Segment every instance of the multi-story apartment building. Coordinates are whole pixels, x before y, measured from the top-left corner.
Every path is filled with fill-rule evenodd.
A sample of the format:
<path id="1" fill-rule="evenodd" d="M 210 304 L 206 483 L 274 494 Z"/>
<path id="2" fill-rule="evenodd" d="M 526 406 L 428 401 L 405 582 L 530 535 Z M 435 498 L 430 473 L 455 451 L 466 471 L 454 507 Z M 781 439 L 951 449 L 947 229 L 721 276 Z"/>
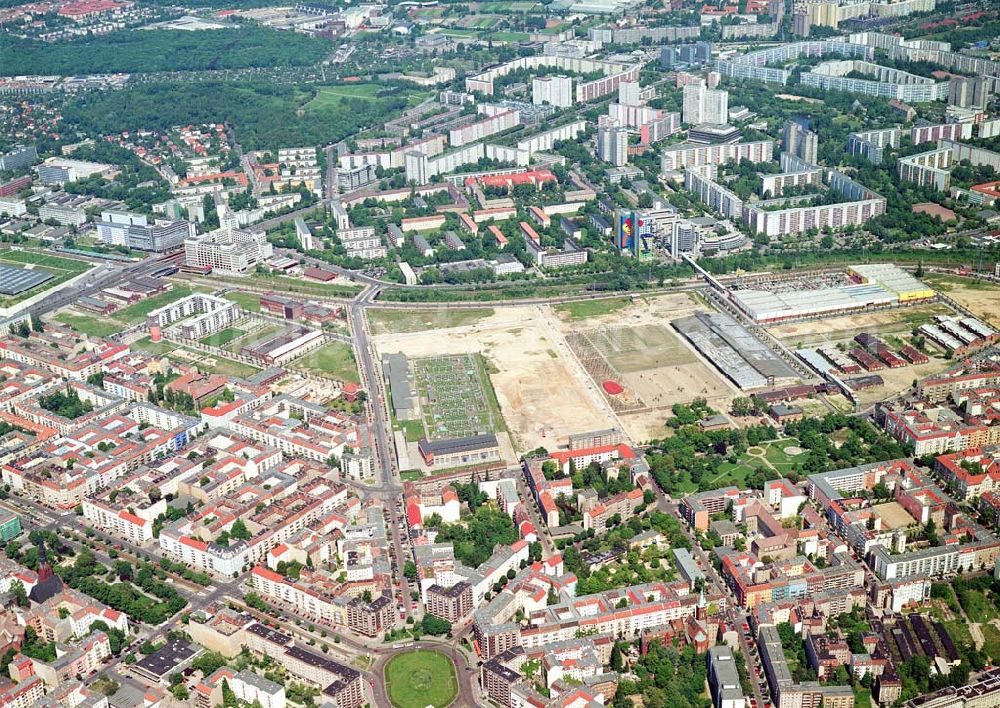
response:
<path id="1" fill-rule="evenodd" d="M 1000 490 L 1000 448 L 993 446 L 984 448 L 977 446 L 938 456 L 935 462 L 935 470 L 948 484 L 960 499 L 967 499 Z"/>
<path id="2" fill-rule="evenodd" d="M 818 136 L 815 132 L 809 130 L 797 121 L 786 121 L 783 130 L 783 145 L 784 151 L 804 161 L 811 166 L 817 164 Z"/>
<path id="3" fill-rule="evenodd" d="M 847 152 L 852 155 L 859 155 L 876 164 L 881 164 L 885 148 L 899 148 L 902 132 L 901 128 L 889 128 L 887 129 L 855 132 L 849 133 L 847 143 Z"/>
<path id="4" fill-rule="evenodd" d="M 684 143 L 663 148 L 661 158 L 661 170 L 665 172 L 684 169 L 690 167 L 701 167 L 707 165 L 720 165 L 732 161 L 739 162 L 743 160 L 754 162 L 768 162 L 773 159 L 775 142 L 768 140 L 754 142 L 716 145 L 696 145 Z"/>
<path id="5" fill-rule="evenodd" d="M 201 339 L 210 334 L 221 330 L 243 317 L 243 310 L 234 301 L 208 294 L 196 293 L 150 312 L 146 318 L 147 327 L 157 336 L 160 331 L 179 321 L 183 321 L 180 327 L 181 335 L 187 339 Z"/>
<path id="6" fill-rule="evenodd" d="M 973 123 L 945 123 L 942 124 L 918 125 L 911 128 L 910 137 L 913 144 L 921 144 L 927 142 L 935 142 L 939 140 L 948 140 L 957 141 L 970 139 L 972 135 Z"/>
<path id="7" fill-rule="evenodd" d="M 701 174 L 697 170 L 685 169 L 685 189 L 694 194 L 705 204 L 727 218 L 738 218 L 742 217 L 744 202 L 740 197 L 730 190 L 709 177 Z"/>
<path id="8" fill-rule="evenodd" d="M 626 164 L 628 160 L 628 143 L 629 137 L 627 128 L 618 121 L 602 115 L 598 121 L 597 148 L 597 155 L 602 160 L 616 166 L 621 166 Z"/>
<path id="9" fill-rule="evenodd" d="M 572 107 L 574 99 L 573 81 L 570 76 L 537 76 L 532 79 L 532 104 L 537 105 L 550 105 L 562 108 Z"/>
<path id="10" fill-rule="evenodd" d="M 856 59 L 847 59 L 825 62 L 801 74 L 801 84 L 827 90 L 842 91 L 908 102 L 928 102 L 945 100 L 948 95 L 949 84 L 870 62 Z M 852 74 L 863 74 L 873 78 L 855 78 Z"/>
<path id="11" fill-rule="evenodd" d="M 184 240 L 185 265 L 197 268 L 209 267 L 216 270 L 234 273 L 244 273 L 262 263 L 273 255 L 273 247 L 267 240 L 263 232 L 255 232 L 234 228 L 222 228 Z"/>
<path id="12" fill-rule="evenodd" d="M 353 631 L 368 637 L 375 637 L 395 626 L 395 610 L 391 596 L 383 594 L 368 602 L 358 596 L 347 603 L 347 627 Z"/>
<path id="13" fill-rule="evenodd" d="M 429 613 L 453 623 L 459 622 L 470 614 L 474 608 L 473 601 L 473 589 L 471 584 L 465 581 L 461 581 L 449 587 L 444 587 L 436 584 L 429 587 L 426 593 L 426 606 Z"/>
<path id="14" fill-rule="evenodd" d="M 112 246 L 122 246 L 144 251 L 163 252 L 182 247 L 184 240 L 195 236 L 195 225 L 188 221 L 176 221 L 158 220 L 153 224 L 149 224 L 145 215 L 124 212 L 104 211 L 96 225 L 98 237 L 104 244 Z"/>
<path id="15" fill-rule="evenodd" d="M 8 152 L 0 155 L 0 171 L 13 171 L 31 164 L 38 159 L 37 151 L 34 145 L 20 146 L 14 148 Z"/>
<path id="16" fill-rule="evenodd" d="M 449 133 L 449 144 L 453 147 L 458 147 L 481 140 L 488 137 L 515 127 L 521 123 L 520 114 L 518 110 L 507 110 L 474 122 L 464 127 L 452 129 Z"/>
<path id="17" fill-rule="evenodd" d="M 725 124 L 728 119 L 728 90 L 709 88 L 703 79 L 693 83 L 685 85 L 683 89 L 683 122 L 692 125 L 710 124 L 715 125 Z"/>

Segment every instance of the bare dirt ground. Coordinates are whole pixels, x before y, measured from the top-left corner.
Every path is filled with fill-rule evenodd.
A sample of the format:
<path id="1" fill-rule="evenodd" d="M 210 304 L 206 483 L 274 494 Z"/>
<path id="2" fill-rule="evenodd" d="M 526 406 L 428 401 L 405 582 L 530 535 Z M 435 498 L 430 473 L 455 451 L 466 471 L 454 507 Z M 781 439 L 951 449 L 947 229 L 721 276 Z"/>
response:
<path id="1" fill-rule="evenodd" d="M 380 335 L 373 338 L 378 353 L 399 352 L 414 357 L 480 352 L 490 364 L 490 378 L 515 450 L 521 452 L 541 446 L 551 449 L 565 443 L 568 434 L 611 427 L 619 424 L 612 412 L 596 395 L 589 381 L 572 359 L 559 332 L 552 332 L 552 319 L 535 306 L 498 308 L 493 314 L 472 324 L 450 328 Z"/>
<path id="2" fill-rule="evenodd" d="M 619 418 L 633 440 L 640 442 L 663 436 L 666 432 L 665 421 L 673 404 L 690 402 L 695 397 L 705 397 L 714 408 L 721 411 L 728 411 L 730 400 L 739 393 L 669 325 L 670 321 L 707 308 L 687 294 L 673 294 L 657 297 L 643 298 L 615 312 L 585 319 L 559 322 L 562 333 L 584 332 L 606 358 L 621 374 L 621 383 L 640 400 L 645 410 L 620 414 Z"/>
<path id="3" fill-rule="evenodd" d="M 995 327 L 1000 329 L 1000 286 L 994 287 L 985 287 L 981 284 L 976 287 L 971 287 L 955 282 L 950 282 L 946 285 L 941 287 L 942 291 L 959 304 L 966 308 L 976 316 Z"/>
<path id="4" fill-rule="evenodd" d="M 896 501 L 875 505 L 873 509 L 878 516 L 882 519 L 884 526 L 891 530 L 917 523 L 910 514 Z"/>
<path id="5" fill-rule="evenodd" d="M 914 327 L 929 321 L 937 314 L 953 314 L 951 309 L 943 304 L 935 304 L 842 316 L 817 320 L 781 324 L 768 327 L 768 331 L 786 345 L 793 348 L 815 346 L 849 340 L 859 333 L 868 332 L 882 336 L 894 335 L 901 336 L 908 336 Z"/>

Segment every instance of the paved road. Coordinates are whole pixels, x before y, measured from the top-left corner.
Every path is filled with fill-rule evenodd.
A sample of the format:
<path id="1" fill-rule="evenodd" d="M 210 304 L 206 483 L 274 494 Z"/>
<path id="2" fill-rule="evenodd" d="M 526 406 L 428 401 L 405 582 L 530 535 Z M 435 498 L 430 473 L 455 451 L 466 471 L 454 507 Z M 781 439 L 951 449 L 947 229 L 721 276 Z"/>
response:
<path id="1" fill-rule="evenodd" d="M 482 705 L 478 698 L 478 678 L 476 668 L 469 665 L 464 654 L 456 646 L 457 642 L 453 640 L 449 643 L 430 641 L 409 642 L 380 654 L 379 658 L 373 666 L 372 672 L 376 678 L 373 686 L 374 706 L 388 706 L 392 705 L 388 698 L 384 678 L 384 667 L 394 655 L 417 649 L 426 649 L 441 652 L 450 658 L 455 666 L 458 680 L 458 695 L 452 705 L 464 707 Z"/>

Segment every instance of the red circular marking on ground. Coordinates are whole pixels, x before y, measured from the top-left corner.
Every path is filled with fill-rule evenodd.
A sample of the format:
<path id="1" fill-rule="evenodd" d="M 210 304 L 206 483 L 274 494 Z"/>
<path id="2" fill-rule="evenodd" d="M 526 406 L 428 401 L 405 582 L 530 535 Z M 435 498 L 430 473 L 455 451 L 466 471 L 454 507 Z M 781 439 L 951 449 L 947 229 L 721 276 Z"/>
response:
<path id="1" fill-rule="evenodd" d="M 603 389 L 610 395 L 618 395 L 623 393 L 624 389 L 618 382 L 611 380 L 606 380 L 602 382 Z"/>

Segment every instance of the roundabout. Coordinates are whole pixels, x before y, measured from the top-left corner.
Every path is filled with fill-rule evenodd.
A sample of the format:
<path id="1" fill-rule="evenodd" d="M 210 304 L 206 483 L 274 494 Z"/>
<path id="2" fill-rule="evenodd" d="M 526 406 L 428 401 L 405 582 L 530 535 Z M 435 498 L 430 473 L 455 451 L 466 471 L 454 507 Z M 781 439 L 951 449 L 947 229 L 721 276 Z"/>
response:
<path id="1" fill-rule="evenodd" d="M 414 649 L 393 655 L 385 665 L 383 671 L 386 691 L 391 704 L 396 708 L 425 708 L 429 706 L 440 708 L 451 705 L 456 699 L 458 692 L 458 680 L 455 666 L 451 658 L 439 651 L 428 649 Z"/>

